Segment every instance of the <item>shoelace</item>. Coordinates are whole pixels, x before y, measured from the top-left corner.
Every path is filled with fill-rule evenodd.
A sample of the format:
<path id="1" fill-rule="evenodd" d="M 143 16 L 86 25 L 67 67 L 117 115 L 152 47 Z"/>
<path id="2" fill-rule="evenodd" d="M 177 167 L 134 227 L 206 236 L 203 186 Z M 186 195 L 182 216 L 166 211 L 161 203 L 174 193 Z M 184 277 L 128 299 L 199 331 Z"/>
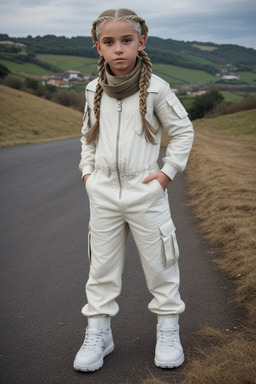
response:
<path id="1" fill-rule="evenodd" d="M 159 326 L 160 338 L 160 342 L 161 346 L 163 346 L 172 347 L 178 339 L 177 330 L 173 328 L 169 328 L 161 329 Z"/>
<path id="2" fill-rule="evenodd" d="M 85 349 L 92 349 L 97 346 L 98 343 L 102 335 L 102 331 L 94 331 L 86 329 L 85 339 L 82 348 Z"/>

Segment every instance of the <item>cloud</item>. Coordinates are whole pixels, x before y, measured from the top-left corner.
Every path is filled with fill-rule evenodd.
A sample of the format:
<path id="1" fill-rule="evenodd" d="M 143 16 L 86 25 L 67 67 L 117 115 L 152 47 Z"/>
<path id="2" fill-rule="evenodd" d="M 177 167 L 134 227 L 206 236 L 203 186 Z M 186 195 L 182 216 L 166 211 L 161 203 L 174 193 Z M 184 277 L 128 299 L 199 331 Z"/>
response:
<path id="1" fill-rule="evenodd" d="M 213 1 L 207 0 L 159 0 L 155 2 L 130 0 L 128 6 L 145 19 L 149 27 L 149 35 L 178 40 L 191 41 L 195 40 L 205 42 L 240 44 L 256 48 L 255 31 L 256 2 L 252 0 L 217 0 Z M 68 37 L 82 35 L 89 36 L 92 22 L 106 7 L 106 2 L 102 0 L 93 3 L 87 0 L 45 0 L 39 3 L 34 0 L 1 0 L 0 9 L 0 17 L 1 33 L 6 33 L 14 37 L 32 35 L 32 36 L 49 34 L 64 35 Z M 111 0 L 107 2 L 107 8 L 114 8 L 127 7 L 127 2 Z"/>

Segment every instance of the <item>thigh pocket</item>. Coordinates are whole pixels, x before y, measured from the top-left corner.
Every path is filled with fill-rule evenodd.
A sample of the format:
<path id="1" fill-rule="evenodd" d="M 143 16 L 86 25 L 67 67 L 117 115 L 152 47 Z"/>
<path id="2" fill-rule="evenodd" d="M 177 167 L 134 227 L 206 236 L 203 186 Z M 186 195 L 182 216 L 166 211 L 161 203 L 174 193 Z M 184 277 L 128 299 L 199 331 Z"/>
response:
<path id="1" fill-rule="evenodd" d="M 164 247 L 165 259 L 166 263 L 166 267 L 169 267 L 176 263 L 179 257 L 179 249 L 176 237 L 176 232 L 175 234 L 176 229 L 174 225 L 172 220 L 169 220 L 169 221 L 159 226 L 160 232 Z"/>

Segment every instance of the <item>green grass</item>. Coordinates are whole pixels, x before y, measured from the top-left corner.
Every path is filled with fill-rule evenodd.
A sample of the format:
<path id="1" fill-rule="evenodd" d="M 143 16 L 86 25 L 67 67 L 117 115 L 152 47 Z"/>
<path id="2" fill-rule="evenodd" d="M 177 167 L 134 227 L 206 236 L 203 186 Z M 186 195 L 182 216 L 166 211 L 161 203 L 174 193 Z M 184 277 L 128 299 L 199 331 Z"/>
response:
<path id="1" fill-rule="evenodd" d="M 221 91 L 220 93 L 224 96 L 225 100 L 224 99 L 225 103 L 230 104 L 240 102 L 244 99 L 244 95 L 236 93 L 235 93 L 228 91 Z"/>
<path id="2" fill-rule="evenodd" d="M 193 102 L 194 101 L 194 97 L 193 96 L 185 95 L 187 96 L 181 95 L 177 95 L 178 97 L 185 109 L 189 109 L 189 108 Z"/>
<path id="3" fill-rule="evenodd" d="M 194 124 L 196 127 L 200 127 L 211 130 L 217 131 L 222 134 L 226 134 L 234 136 L 247 135 L 256 135 L 256 109 L 251 110 L 239 112 L 238 113 L 225 115 L 214 118 L 204 119 L 206 118 L 196 120 Z"/>
<path id="4" fill-rule="evenodd" d="M 196 63 L 204 64 L 209 65 L 216 68 L 216 69 L 220 67 L 219 66 L 204 58 L 197 56 L 188 55 L 186 56 L 189 60 L 190 59 Z"/>
<path id="5" fill-rule="evenodd" d="M 240 80 L 243 82 L 252 83 L 256 85 L 256 73 L 250 72 L 239 72 L 240 78 L 241 76 Z"/>
<path id="6" fill-rule="evenodd" d="M 23 63 L 21 64 L 6 60 L 2 59 L 0 59 L 0 63 L 6 67 L 10 70 L 12 74 L 17 75 L 31 77 L 31 75 L 37 77 L 48 75 L 52 74 L 53 73 L 34 64 L 30 63 Z"/>
<path id="7" fill-rule="evenodd" d="M 37 55 L 37 57 L 40 61 L 49 63 L 59 68 L 63 71 L 72 69 L 73 70 L 78 70 L 83 73 L 91 75 L 97 75 L 97 59 L 88 58 L 76 56 L 60 55 L 52 55 L 41 54 Z"/>
<path id="8" fill-rule="evenodd" d="M 196 70 L 169 65 L 163 64 L 153 64 L 153 72 L 172 84 L 177 84 L 206 83 L 210 83 L 218 81 L 216 77 L 205 72 L 204 71 Z"/>

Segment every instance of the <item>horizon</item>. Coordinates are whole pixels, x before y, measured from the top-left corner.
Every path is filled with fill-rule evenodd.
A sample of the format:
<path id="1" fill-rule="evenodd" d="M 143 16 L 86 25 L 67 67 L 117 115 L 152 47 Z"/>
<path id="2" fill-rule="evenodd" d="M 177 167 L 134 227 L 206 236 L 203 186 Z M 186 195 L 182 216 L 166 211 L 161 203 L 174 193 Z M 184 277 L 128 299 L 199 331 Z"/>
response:
<path id="1" fill-rule="evenodd" d="M 190 44 L 191 43 L 197 43 L 208 46 L 207 45 L 207 44 L 220 46 L 223 45 L 229 45 L 243 47 L 241 48 L 256 50 L 256 48 L 251 47 L 247 47 L 243 45 L 236 43 L 218 43 L 211 41 L 205 41 L 193 40 L 189 40 L 183 41 L 185 40 L 179 40 L 171 38 L 166 38 L 154 35 L 149 35 L 148 38 L 157 38 L 163 40 L 169 40 L 182 42 Z M 52 33 L 41 34 L 37 35 L 28 34 L 23 36 L 11 36 L 7 33 L 0 32 L 0 36 L 2 35 L 6 35 L 11 39 L 26 39 L 30 37 L 30 36 L 34 39 L 38 37 L 54 36 L 58 38 L 59 37 L 63 37 L 69 39 L 81 37 L 84 38 L 88 38 L 92 39 L 93 38 L 89 35 L 82 35 L 70 36 L 60 35 Z M 93 40 L 92 43 L 93 44 Z M 93 49 L 93 45 L 92 46 Z"/>

